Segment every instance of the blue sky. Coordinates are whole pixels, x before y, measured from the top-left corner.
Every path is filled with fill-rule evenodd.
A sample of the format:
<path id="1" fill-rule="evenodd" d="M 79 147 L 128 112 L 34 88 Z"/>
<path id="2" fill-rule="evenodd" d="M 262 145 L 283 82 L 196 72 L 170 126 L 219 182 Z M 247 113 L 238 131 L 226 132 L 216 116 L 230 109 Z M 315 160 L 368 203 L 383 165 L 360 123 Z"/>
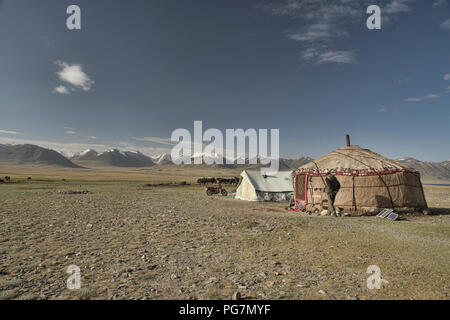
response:
<path id="1" fill-rule="evenodd" d="M 375 1 L 353 0 L 292 0 L 282 1 L 194 0 L 190 1 L 44 0 L 38 1 L 0 0 L 0 143 L 35 143 L 68 153 L 92 147 L 99 150 L 116 147 L 126 150 L 138 149 L 150 155 L 170 150 L 167 140 L 175 128 L 192 129 L 194 120 L 202 120 L 205 128 L 270 128 L 280 129 L 280 154 L 286 157 L 306 156 L 317 157 L 344 145 L 346 133 L 351 133 L 352 142 L 392 158 L 410 156 L 429 161 L 450 160 L 450 4 L 448 0 L 393 0 Z M 79 5 L 82 12 L 82 31 L 69 31 L 66 27 L 66 8 L 71 4 Z M 383 22 L 381 30 L 368 30 L 366 9 L 369 4 L 380 5 Z"/>

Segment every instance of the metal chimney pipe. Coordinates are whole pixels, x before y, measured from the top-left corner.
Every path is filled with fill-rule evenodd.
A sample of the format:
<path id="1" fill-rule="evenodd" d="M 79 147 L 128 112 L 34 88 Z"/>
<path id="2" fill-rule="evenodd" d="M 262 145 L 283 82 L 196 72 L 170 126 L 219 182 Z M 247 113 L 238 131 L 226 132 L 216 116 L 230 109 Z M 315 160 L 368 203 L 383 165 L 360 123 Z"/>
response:
<path id="1" fill-rule="evenodd" d="M 346 143 L 347 147 L 350 147 L 351 146 L 350 141 L 350 135 L 346 135 Z"/>

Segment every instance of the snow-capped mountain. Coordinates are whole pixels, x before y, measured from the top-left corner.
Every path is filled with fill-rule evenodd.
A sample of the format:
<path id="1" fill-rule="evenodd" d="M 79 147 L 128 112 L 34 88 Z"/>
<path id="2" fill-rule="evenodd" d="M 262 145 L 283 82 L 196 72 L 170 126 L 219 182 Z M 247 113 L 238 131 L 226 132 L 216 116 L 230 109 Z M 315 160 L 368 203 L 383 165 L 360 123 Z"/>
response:
<path id="1" fill-rule="evenodd" d="M 151 158 L 145 155 L 138 151 L 121 151 L 117 149 L 113 149 L 100 153 L 92 149 L 88 149 L 72 157 L 72 161 L 88 161 L 95 162 L 99 165 L 105 165 L 121 167 L 147 167 L 152 166 L 155 164 Z"/>
<path id="2" fill-rule="evenodd" d="M 154 164 L 162 165 L 169 164 L 173 164 L 172 162 L 171 155 L 166 153 L 163 154 L 155 157 L 152 157 L 152 160 L 156 163 Z"/>
<path id="3" fill-rule="evenodd" d="M 74 155 L 71 159 L 74 160 L 95 160 L 98 155 L 98 152 L 92 149 L 88 149 L 86 150 Z"/>

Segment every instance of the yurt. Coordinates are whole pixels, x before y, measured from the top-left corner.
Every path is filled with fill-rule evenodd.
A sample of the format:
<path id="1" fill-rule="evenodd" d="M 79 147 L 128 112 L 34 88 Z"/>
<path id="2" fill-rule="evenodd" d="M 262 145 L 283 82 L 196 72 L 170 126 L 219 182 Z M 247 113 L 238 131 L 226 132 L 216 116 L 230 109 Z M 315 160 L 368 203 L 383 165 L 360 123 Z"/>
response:
<path id="1" fill-rule="evenodd" d="M 276 173 L 263 174 L 259 171 L 254 171 L 246 170 L 241 173 L 239 182 L 236 191 L 236 199 L 251 201 L 276 201 L 274 202 L 289 201 L 293 196 L 294 189 L 293 184 L 293 175 L 292 171 L 280 171 Z"/>
<path id="2" fill-rule="evenodd" d="M 328 172 L 336 177 L 341 185 L 334 202 L 334 207 L 343 210 L 353 212 L 374 214 L 385 208 L 393 209 L 397 212 L 417 212 L 427 207 L 419 172 L 393 160 L 388 159 L 367 149 L 350 145 L 350 139 L 347 135 L 347 145 L 301 167 L 294 172 L 295 205 L 297 210 L 315 211 L 329 208 L 325 177 Z"/>

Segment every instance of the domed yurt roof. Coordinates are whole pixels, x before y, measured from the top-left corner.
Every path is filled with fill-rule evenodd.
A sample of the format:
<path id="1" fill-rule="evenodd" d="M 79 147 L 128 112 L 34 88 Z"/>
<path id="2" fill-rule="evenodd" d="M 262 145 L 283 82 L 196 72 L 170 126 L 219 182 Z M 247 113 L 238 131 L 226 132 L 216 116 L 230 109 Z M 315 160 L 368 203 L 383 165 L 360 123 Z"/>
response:
<path id="1" fill-rule="evenodd" d="M 351 146 L 338 149 L 305 165 L 300 167 L 300 169 L 317 169 L 316 164 L 320 169 L 321 171 L 328 170 L 335 170 L 339 171 L 348 170 L 377 170 L 408 169 L 408 167 L 396 161 L 384 157 L 367 149 L 364 149 L 358 146 Z"/>
<path id="2" fill-rule="evenodd" d="M 384 157 L 370 150 L 362 148 L 359 146 L 349 144 L 349 137 L 347 137 L 347 146 L 336 150 L 326 155 L 321 157 L 314 161 L 300 167 L 299 170 L 311 171 L 309 170 L 324 172 L 325 170 L 337 172 L 341 172 L 359 170 L 379 171 L 400 170 L 416 171 L 401 163 Z"/>

